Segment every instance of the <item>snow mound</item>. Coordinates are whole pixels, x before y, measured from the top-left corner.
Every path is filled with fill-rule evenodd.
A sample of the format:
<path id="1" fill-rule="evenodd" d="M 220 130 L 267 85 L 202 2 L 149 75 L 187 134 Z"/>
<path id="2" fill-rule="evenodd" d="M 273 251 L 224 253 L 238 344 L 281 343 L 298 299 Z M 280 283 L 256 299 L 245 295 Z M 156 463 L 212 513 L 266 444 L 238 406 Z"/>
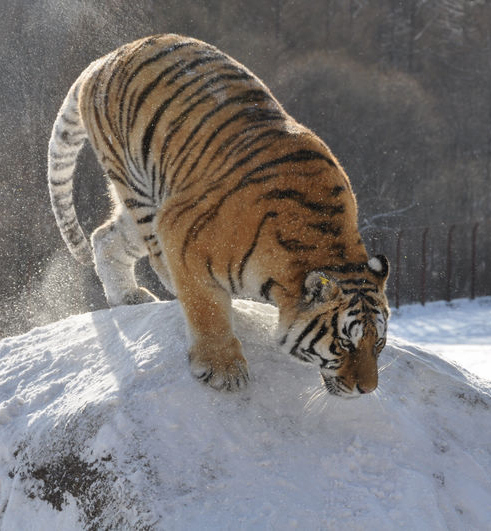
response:
<path id="1" fill-rule="evenodd" d="M 375 394 L 350 401 L 321 394 L 318 370 L 284 356 L 275 346 L 276 309 L 266 305 L 238 300 L 234 306 L 235 325 L 249 363 L 252 380 L 246 391 L 234 394 L 217 392 L 192 379 L 187 366 L 185 324 L 177 301 L 113 309 L 73 317 L 0 342 L 0 526 L 1 530 L 106 529 L 340 529 L 485 529 L 491 520 L 491 383 L 478 378 L 428 352 L 392 339 L 381 355 L 381 387 Z"/>

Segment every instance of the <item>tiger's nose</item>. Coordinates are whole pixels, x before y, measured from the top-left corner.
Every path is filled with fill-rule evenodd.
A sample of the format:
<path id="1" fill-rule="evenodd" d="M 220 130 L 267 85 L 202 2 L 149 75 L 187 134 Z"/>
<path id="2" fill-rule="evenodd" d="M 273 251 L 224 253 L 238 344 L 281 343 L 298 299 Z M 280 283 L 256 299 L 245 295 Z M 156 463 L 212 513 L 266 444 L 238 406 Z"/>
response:
<path id="1" fill-rule="evenodd" d="M 377 385 L 363 384 L 362 385 L 358 384 L 356 386 L 360 394 L 366 394 L 371 392 L 376 389 Z"/>

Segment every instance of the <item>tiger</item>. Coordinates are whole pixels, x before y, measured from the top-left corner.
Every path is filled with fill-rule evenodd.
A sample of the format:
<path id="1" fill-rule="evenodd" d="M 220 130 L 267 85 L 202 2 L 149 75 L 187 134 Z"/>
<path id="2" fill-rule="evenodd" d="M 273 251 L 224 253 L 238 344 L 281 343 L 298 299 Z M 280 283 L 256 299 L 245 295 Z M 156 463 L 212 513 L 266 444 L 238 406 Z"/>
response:
<path id="1" fill-rule="evenodd" d="M 291 118 L 264 83 L 247 68 L 210 44 L 174 33 L 147 37 L 124 45 L 91 63 L 71 86 L 54 121 L 48 149 L 48 183 L 53 212 L 64 241 L 75 258 L 85 264 L 94 264 L 109 306 L 154 302 L 158 298 L 135 280 L 135 262 L 146 256 L 161 283 L 179 299 L 187 325 L 189 344 L 187 355 L 192 375 L 215 389 L 236 391 L 249 384 L 248 366 L 232 324 L 232 298 L 245 298 L 278 306 L 278 347 L 296 359 L 319 367 L 321 388 L 336 396 L 353 397 L 372 392 L 378 387 L 377 359 L 386 342 L 389 309 L 385 291 L 390 266 L 384 254 L 369 258 L 358 229 L 357 202 L 346 172 L 326 144 L 312 131 Z M 114 206 L 110 218 L 92 233 L 89 243 L 78 221 L 73 200 L 73 176 L 78 154 L 87 139 L 105 174 Z"/>

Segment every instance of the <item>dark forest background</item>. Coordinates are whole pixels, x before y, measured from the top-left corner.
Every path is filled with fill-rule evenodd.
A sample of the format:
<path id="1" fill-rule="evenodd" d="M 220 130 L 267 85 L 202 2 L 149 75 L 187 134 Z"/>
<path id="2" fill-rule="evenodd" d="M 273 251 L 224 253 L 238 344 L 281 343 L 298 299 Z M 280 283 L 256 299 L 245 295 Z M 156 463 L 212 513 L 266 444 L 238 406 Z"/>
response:
<path id="1" fill-rule="evenodd" d="M 89 62 L 124 43 L 146 35 L 167 32 L 182 33 L 208 41 L 245 64 L 265 81 L 289 113 L 323 137 L 347 170 L 358 198 L 362 233 L 370 251 L 384 251 L 393 263 L 388 295 L 394 303 L 491 294 L 491 25 L 491 2 L 483 0 L 200 0 L 0 0 L 0 336 L 14 334 L 73 313 L 106 307 L 101 288 L 92 270 L 80 266 L 67 252 L 52 215 L 46 182 L 46 152 L 52 124 L 68 88 Z M 77 168 L 76 189 L 79 218 L 89 233 L 109 214 L 104 179 L 89 148 L 84 149 Z M 155 281 L 143 263 L 138 272 L 148 285 Z"/>

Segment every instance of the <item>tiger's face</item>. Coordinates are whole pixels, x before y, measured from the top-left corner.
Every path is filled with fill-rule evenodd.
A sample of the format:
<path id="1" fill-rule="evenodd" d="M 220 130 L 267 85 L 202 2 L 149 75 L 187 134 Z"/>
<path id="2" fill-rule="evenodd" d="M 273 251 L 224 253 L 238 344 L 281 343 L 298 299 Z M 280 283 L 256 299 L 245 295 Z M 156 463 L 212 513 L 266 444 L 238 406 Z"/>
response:
<path id="1" fill-rule="evenodd" d="M 318 271 L 310 272 L 305 282 L 305 295 L 294 321 L 289 327 L 281 342 L 288 352 L 302 361 L 318 365 L 326 390 L 331 394 L 343 397 L 353 397 L 372 392 L 378 386 L 378 358 L 386 343 L 387 327 L 389 312 L 388 304 L 384 291 L 386 279 L 388 275 L 388 263 L 385 257 L 379 256 L 370 260 L 367 268 L 368 274 L 361 274 L 342 279 L 336 279 Z"/>

